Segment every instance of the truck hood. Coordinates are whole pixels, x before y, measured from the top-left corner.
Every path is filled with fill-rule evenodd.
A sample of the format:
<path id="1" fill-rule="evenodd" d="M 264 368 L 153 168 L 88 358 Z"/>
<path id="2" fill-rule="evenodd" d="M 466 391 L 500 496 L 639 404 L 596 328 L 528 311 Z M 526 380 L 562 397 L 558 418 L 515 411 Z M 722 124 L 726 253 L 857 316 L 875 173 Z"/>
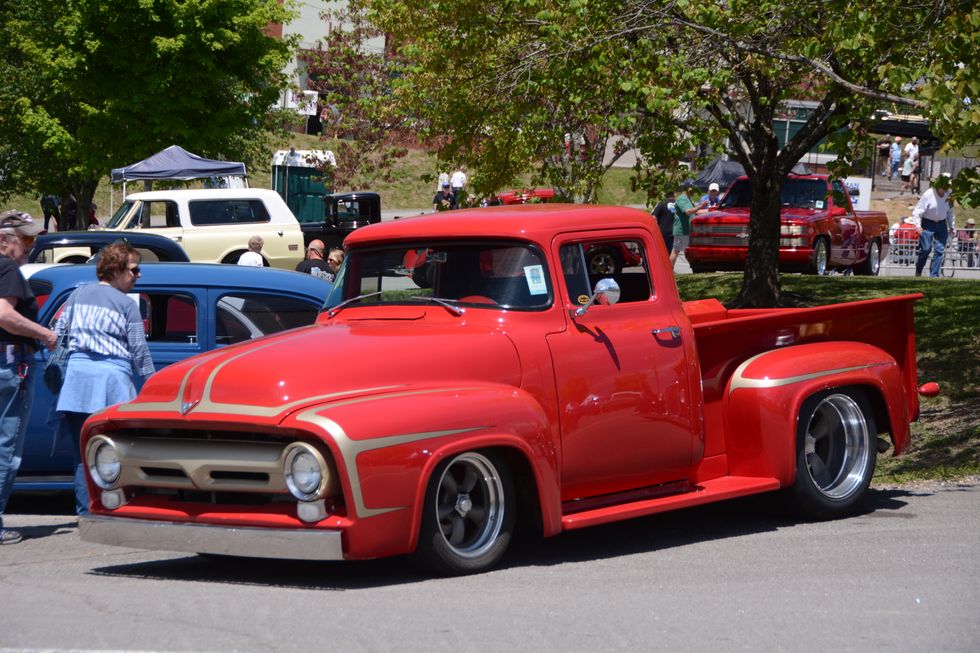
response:
<path id="1" fill-rule="evenodd" d="M 521 378 L 520 361 L 512 341 L 499 330 L 467 324 L 438 324 L 423 320 L 408 322 L 353 322 L 311 326 L 203 354 L 165 368 L 152 376 L 126 412 L 145 410 L 175 410 L 190 416 L 206 413 L 239 412 L 234 407 L 249 406 L 253 412 L 280 416 L 311 404 L 350 399 L 359 396 L 462 382 L 498 383 L 519 386 Z"/>

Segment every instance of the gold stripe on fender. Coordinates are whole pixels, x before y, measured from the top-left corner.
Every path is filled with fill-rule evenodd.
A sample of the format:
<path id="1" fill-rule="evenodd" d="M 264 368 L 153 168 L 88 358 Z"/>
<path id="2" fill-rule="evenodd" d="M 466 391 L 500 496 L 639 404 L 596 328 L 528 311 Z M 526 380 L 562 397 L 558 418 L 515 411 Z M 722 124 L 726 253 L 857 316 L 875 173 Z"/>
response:
<path id="1" fill-rule="evenodd" d="M 354 508 L 358 517 L 366 518 L 398 510 L 403 510 L 409 506 L 400 506 L 384 508 L 367 508 L 363 498 L 356 461 L 357 456 L 361 453 L 378 449 L 482 429 L 487 427 L 479 426 L 396 435 L 366 440 L 352 440 L 338 423 L 331 419 L 317 414 L 324 407 L 317 407 L 304 412 L 297 416 L 298 420 L 313 424 L 331 435 L 340 450 L 352 489 Z"/>
<path id="2" fill-rule="evenodd" d="M 756 379 L 744 377 L 744 372 L 747 367 L 758 358 L 771 352 L 763 352 L 744 361 L 734 372 L 729 389 L 729 395 L 737 389 L 747 388 L 769 388 L 785 386 L 804 381 L 831 375 L 865 369 L 887 364 L 884 362 L 874 363 L 842 368 L 818 371 L 789 377 Z"/>

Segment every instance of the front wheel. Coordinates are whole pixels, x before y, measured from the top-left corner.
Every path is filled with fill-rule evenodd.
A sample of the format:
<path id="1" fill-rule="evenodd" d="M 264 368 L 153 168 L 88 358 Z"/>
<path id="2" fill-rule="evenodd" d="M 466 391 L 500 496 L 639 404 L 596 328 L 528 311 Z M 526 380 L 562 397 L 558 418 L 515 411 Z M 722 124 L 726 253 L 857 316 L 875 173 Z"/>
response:
<path id="1" fill-rule="evenodd" d="M 877 451 L 877 432 L 870 404 L 862 392 L 854 389 L 834 389 L 813 396 L 806 400 L 801 409 L 797 436 L 796 479 L 791 491 L 797 506 L 805 516 L 820 519 L 834 518 L 850 513 L 861 499 L 869 486 L 875 468 Z"/>
<path id="2" fill-rule="evenodd" d="M 811 258 L 809 269 L 810 273 L 822 276 L 827 274 L 829 258 L 829 250 L 826 238 L 817 238 L 814 244 L 814 249 Z"/>
<path id="3" fill-rule="evenodd" d="M 431 570 L 448 575 L 457 575 L 484 571 L 500 560 L 509 545 L 515 519 L 515 504 L 513 483 L 506 463 L 497 454 L 472 451 L 460 454 L 438 465 L 430 480 L 427 490 L 418 546 L 415 555 L 418 561 Z"/>

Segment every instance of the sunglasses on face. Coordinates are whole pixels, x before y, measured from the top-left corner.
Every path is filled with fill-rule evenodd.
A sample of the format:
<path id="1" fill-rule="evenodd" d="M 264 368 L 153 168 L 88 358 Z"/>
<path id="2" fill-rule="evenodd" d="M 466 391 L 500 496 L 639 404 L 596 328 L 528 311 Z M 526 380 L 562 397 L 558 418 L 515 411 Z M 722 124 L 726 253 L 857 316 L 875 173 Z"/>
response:
<path id="1" fill-rule="evenodd" d="M 139 265 L 137 265 L 126 269 L 128 269 L 134 276 L 139 276 L 141 273 L 141 269 Z"/>

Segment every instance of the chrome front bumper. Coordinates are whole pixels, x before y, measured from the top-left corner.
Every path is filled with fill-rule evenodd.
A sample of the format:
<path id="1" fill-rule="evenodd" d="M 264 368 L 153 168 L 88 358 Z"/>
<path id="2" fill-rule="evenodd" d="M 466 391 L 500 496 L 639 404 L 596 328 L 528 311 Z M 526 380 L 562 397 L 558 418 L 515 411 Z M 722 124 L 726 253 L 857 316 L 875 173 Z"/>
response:
<path id="1" fill-rule="evenodd" d="M 342 536 L 340 531 L 260 528 L 181 523 L 90 515 L 79 520 L 79 530 L 82 541 L 132 548 L 249 557 L 309 560 L 343 560 Z"/>

